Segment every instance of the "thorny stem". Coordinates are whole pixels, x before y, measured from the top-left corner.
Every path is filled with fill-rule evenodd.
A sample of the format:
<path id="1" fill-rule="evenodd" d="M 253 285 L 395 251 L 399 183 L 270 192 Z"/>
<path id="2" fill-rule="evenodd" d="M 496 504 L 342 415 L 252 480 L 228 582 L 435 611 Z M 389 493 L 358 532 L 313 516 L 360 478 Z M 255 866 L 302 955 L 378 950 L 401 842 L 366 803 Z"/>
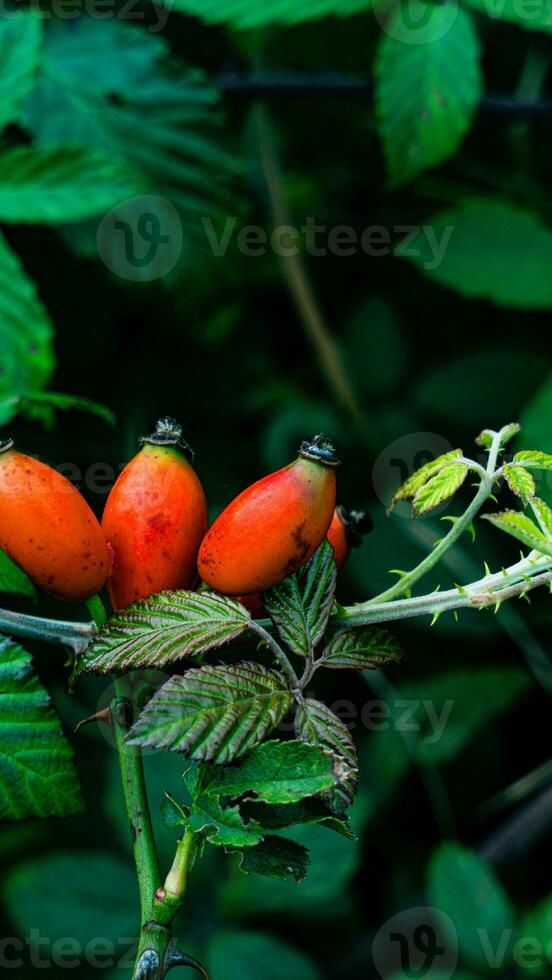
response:
<path id="1" fill-rule="evenodd" d="M 252 621 L 250 629 L 258 635 L 264 641 L 274 654 L 275 657 L 285 673 L 293 689 L 299 689 L 299 680 L 287 656 L 280 646 L 267 630 L 257 621 Z"/>
<path id="2" fill-rule="evenodd" d="M 476 495 L 465 511 L 454 523 L 448 533 L 430 553 L 413 569 L 408 573 L 404 575 L 391 587 L 382 593 L 363 604 L 364 608 L 389 601 L 408 592 L 417 581 L 431 570 L 448 550 L 461 536 L 469 526 L 482 506 L 492 494 L 494 484 L 501 474 L 501 469 L 496 469 L 498 454 L 500 450 L 502 435 L 502 430 L 493 434 L 493 440 L 491 445 L 486 469 L 482 472 L 480 484 Z M 482 468 L 478 466 L 476 471 L 480 472 Z"/>
<path id="3" fill-rule="evenodd" d="M 438 616 L 442 613 L 464 608 L 480 609 L 499 604 L 505 600 L 522 596 L 534 588 L 552 583 L 552 560 L 539 561 L 528 557 L 497 574 L 487 576 L 467 586 L 414 598 L 402 599 L 394 602 L 366 603 L 340 610 L 337 620 L 340 628 L 347 629 L 359 626 L 387 622 L 424 615 Z"/>

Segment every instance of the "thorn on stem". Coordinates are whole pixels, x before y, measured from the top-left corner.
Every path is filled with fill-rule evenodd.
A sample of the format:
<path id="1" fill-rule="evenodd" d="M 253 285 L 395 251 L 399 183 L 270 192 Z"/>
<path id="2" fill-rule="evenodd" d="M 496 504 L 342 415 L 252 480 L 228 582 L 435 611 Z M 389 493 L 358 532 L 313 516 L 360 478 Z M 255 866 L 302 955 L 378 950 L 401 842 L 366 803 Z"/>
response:
<path id="1" fill-rule="evenodd" d="M 105 708 L 80 721 L 74 728 L 73 734 L 77 734 L 80 729 L 90 723 L 104 721 L 111 726 L 112 724 L 111 714 L 109 708 Z"/>

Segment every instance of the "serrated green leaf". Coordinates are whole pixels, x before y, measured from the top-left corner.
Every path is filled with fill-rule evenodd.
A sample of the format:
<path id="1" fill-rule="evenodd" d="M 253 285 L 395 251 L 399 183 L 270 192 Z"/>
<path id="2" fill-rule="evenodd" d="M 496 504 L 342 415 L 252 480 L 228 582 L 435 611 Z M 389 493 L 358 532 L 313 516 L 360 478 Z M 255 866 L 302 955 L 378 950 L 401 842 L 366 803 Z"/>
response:
<path id="1" fill-rule="evenodd" d="M 98 151 L 75 147 L 40 147 L 18 146 L 3 151 L 0 155 L 0 221 L 8 223 L 24 223 L 56 225 L 85 219 L 105 211 L 138 192 L 139 184 L 124 167 Z"/>
<path id="2" fill-rule="evenodd" d="M 190 670 L 183 676 L 171 677 L 150 700 L 131 730 L 128 743 L 147 747 L 164 748 L 185 753 L 189 758 L 224 764 L 249 751 L 277 726 L 293 705 L 293 695 L 286 688 L 283 676 L 256 663 L 242 663 L 228 666 L 207 666 Z"/>
<path id="3" fill-rule="evenodd" d="M 552 454 L 540 451 L 520 451 L 514 455 L 513 463 L 521 465 L 528 469 L 545 470 L 552 470 Z"/>
<path id="4" fill-rule="evenodd" d="M 77 664 L 73 675 L 74 679 L 84 672 L 103 674 L 147 667 L 159 668 L 175 662 L 186 656 L 193 656 L 224 644 L 239 636 L 249 628 L 251 620 L 248 612 L 240 603 L 214 593 L 178 592 L 166 591 L 139 602 L 112 616 Z"/>
<path id="5" fill-rule="evenodd" d="M 433 230 L 434 240 L 441 243 L 439 261 L 423 234 L 419 234 L 403 257 L 431 279 L 468 297 L 488 299 L 499 305 L 521 309 L 547 309 L 552 307 L 552 281 L 548 273 L 552 262 L 552 232 L 543 224 L 538 216 L 515 205 L 491 198 L 469 198 L 457 207 L 439 212 L 427 220 Z M 524 241 L 524 248 L 520 250 L 519 241 Z M 400 246 L 395 253 L 401 255 Z"/>
<path id="6" fill-rule="evenodd" d="M 211 844 L 229 847 L 252 847 L 258 844 L 263 840 L 262 828 L 253 821 L 245 822 L 242 817 L 238 806 L 222 806 L 219 800 L 215 797 L 203 794 L 194 802 L 186 822 L 186 826 L 195 833 L 202 833 Z"/>
<path id="7" fill-rule="evenodd" d="M 527 504 L 530 498 L 534 497 L 536 490 L 535 482 L 533 477 L 529 471 L 524 467 L 513 464 L 504 464 L 503 473 L 509 488 Z"/>
<path id="8" fill-rule="evenodd" d="M 479 39 L 470 13 L 456 7 L 451 18 L 451 9 L 446 4 L 428 7 L 419 0 L 410 0 L 408 19 L 401 7 L 396 11 L 381 38 L 375 64 L 375 94 L 377 115 L 390 178 L 393 184 L 403 184 L 425 169 L 439 164 L 457 151 L 473 120 L 482 92 Z"/>
<path id="9" fill-rule="evenodd" d="M 500 445 L 503 446 L 507 444 L 521 429 L 520 423 L 511 423 L 503 427 L 500 441 Z M 486 429 L 481 432 L 475 440 L 476 444 L 489 448 L 491 447 L 495 433 L 491 430 Z"/>
<path id="10" fill-rule="evenodd" d="M 295 724 L 297 737 L 307 743 L 320 746 L 335 757 L 335 784 L 329 791 L 326 797 L 333 812 L 341 814 L 352 801 L 357 790 L 359 769 L 357 752 L 348 729 L 340 719 L 322 702 L 311 699 L 303 699 L 297 709 Z"/>
<path id="11" fill-rule="evenodd" d="M 324 667 L 333 668 L 365 669 L 392 662 L 399 662 L 405 654 L 395 637 L 386 630 L 376 626 L 359 628 L 340 633 L 335 636 L 324 650 L 319 659 Z"/>
<path id="12" fill-rule="evenodd" d="M 276 805 L 247 801 L 242 806 L 242 812 L 258 821 L 263 829 L 278 830 L 305 824 L 319 824 L 339 834 L 349 840 L 357 840 L 356 836 L 351 829 L 347 817 L 336 817 L 320 797 L 311 797 L 296 803 Z"/>
<path id="13" fill-rule="evenodd" d="M 261 843 L 242 852 L 239 867 L 242 872 L 248 875 L 259 875 L 265 877 L 283 879 L 293 879 L 297 882 L 301 882 L 305 878 L 310 860 L 308 849 L 292 840 L 275 835 L 266 835 Z"/>
<path id="14" fill-rule="evenodd" d="M 481 516 L 498 528 L 509 534 L 530 548 L 552 556 L 552 541 L 549 541 L 532 520 L 525 514 L 510 509 L 496 514 L 486 514 Z"/>
<path id="15" fill-rule="evenodd" d="M 292 803 L 328 790 L 335 784 L 334 759 L 319 746 L 298 741 L 271 741 L 259 746 L 250 753 L 238 767 L 224 767 L 205 791 L 210 795 L 237 798 L 245 794 L 254 794 L 258 801 L 276 804 Z"/>
<path id="16" fill-rule="evenodd" d="M 325 632 L 331 611 L 335 593 L 337 572 L 333 549 L 326 538 L 308 563 L 277 586 L 262 594 L 267 612 L 275 625 L 281 638 L 294 653 L 305 656 L 319 643 Z"/>
<path id="17" fill-rule="evenodd" d="M 497 950 L 502 938 L 514 924 L 513 911 L 501 884 L 491 868 L 472 851 L 455 843 L 445 843 L 439 847 L 432 857 L 428 870 L 428 897 L 431 904 L 450 917 L 457 933 L 462 955 L 469 965 L 488 970 L 488 949 Z M 482 935 L 486 935 L 487 945 L 481 942 Z"/>
<path id="18" fill-rule="evenodd" d="M 0 638 L 0 700 L 3 708 L 0 729 L 0 819 L 18 820 L 28 817 L 68 816 L 81 812 L 83 803 L 71 747 L 63 734 L 60 722 L 47 692 L 34 673 L 31 658 L 20 646 L 5 638 Z"/>
<path id="19" fill-rule="evenodd" d="M 408 499 L 414 496 L 419 489 L 432 477 L 449 464 L 457 460 L 462 457 L 462 449 L 455 449 L 432 460 L 423 466 L 408 478 L 399 488 L 395 494 L 388 509 L 390 510 L 397 502 Z"/>
<path id="20" fill-rule="evenodd" d="M 446 466 L 416 491 L 413 501 L 413 509 L 418 516 L 426 513 L 454 495 L 462 485 L 467 475 L 469 468 L 467 463 L 456 462 Z"/>
<path id="21" fill-rule="evenodd" d="M 166 792 L 161 805 L 161 814 L 165 827 L 172 829 L 181 826 L 186 826 L 189 811 L 180 805 L 171 794 Z"/>
<path id="22" fill-rule="evenodd" d="M 8 16 L 4 15 L 0 21 L 0 131 L 16 118 L 21 101 L 33 85 L 33 77 L 39 61 L 42 36 L 42 18 L 39 13 L 31 8 L 19 11 L 11 10 Z"/>
<path id="23" fill-rule="evenodd" d="M 227 188 L 228 178 L 237 171 L 236 160 L 219 146 L 220 119 L 218 111 L 220 99 L 218 91 L 207 83 L 201 72 L 184 67 L 171 59 L 169 46 L 160 34 L 127 23 L 118 18 L 99 19 L 82 14 L 70 22 L 57 19 L 49 22 L 36 84 L 23 106 L 22 122 L 41 144 L 62 144 L 102 150 L 115 160 L 123 160 L 133 173 L 141 175 L 152 189 L 166 194 L 183 215 L 187 227 L 204 236 L 200 215 L 215 215 L 229 199 Z"/>
<path id="24" fill-rule="evenodd" d="M 8 423 L 14 415 L 13 407 L 2 408 L 1 404 L 5 399 L 35 393 L 47 384 L 54 366 L 54 358 L 52 345 L 53 329 L 49 318 L 36 293 L 35 285 L 28 277 L 17 256 L 9 247 L 4 237 L 0 234 L 0 279 L 2 286 L 0 293 L 0 425 Z"/>
<path id="25" fill-rule="evenodd" d="M 369 10 L 373 0 L 300 0 L 273 0 L 266 4 L 260 4 L 254 0 L 164 0 L 171 9 L 179 11 L 185 14 L 199 17 L 207 23 L 227 23 L 239 29 L 261 28 L 271 24 L 291 25 L 332 15 L 344 17 Z"/>
<path id="26" fill-rule="evenodd" d="M 531 502 L 533 509 L 537 511 L 544 532 L 552 538 L 552 509 L 542 500 L 537 497 L 534 497 Z"/>
<path id="27" fill-rule="evenodd" d="M 115 424 L 115 415 L 110 409 L 103 405 L 85 397 L 46 391 L 44 392 L 35 392 L 26 396 L 15 395 L 0 401 L 0 418 L 6 414 L 11 416 L 22 415 L 32 420 L 42 418 L 45 408 L 66 411 L 81 411 L 97 416 L 109 424 Z"/>
<path id="28" fill-rule="evenodd" d="M 36 590 L 34 585 L 25 573 L 13 563 L 3 551 L 0 551 L 0 592 L 23 595 L 32 598 L 36 598 Z"/>

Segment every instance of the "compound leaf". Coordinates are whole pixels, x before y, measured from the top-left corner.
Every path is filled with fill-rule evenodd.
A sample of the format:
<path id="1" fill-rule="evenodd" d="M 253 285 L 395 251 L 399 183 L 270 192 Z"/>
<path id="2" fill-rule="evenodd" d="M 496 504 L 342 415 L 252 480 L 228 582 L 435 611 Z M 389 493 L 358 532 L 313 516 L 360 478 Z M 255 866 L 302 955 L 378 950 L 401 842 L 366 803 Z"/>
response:
<path id="1" fill-rule="evenodd" d="M 372 0 L 300 0 L 273 0 L 269 3 L 262 4 L 255 0 L 165 0 L 172 10 L 177 10 L 185 14 L 199 17 L 208 23 L 227 23 L 239 29 L 261 28 L 270 24 L 281 25 L 291 25 L 332 15 L 344 17 L 369 10 Z"/>
<path id="2" fill-rule="evenodd" d="M 308 563 L 277 586 L 263 593 L 263 599 L 268 613 L 275 625 L 281 638 L 295 653 L 305 656 L 319 643 L 326 629 L 334 600 L 337 572 L 333 549 L 326 538 Z"/>
<path id="3" fill-rule="evenodd" d="M 536 490 L 535 482 L 531 473 L 524 467 L 511 464 L 504 464 L 503 470 L 506 481 L 509 487 L 515 494 L 521 498 L 524 504 L 527 504 L 530 498 L 534 497 Z"/>
<path id="4" fill-rule="evenodd" d="M 249 614 L 240 603 L 214 593 L 178 592 L 166 591 L 139 602 L 116 614 L 111 618 L 76 665 L 73 678 L 84 672 L 104 674 L 148 667 L 160 668 L 186 657 L 199 654 L 228 642 L 247 630 L 251 622 Z"/>
<path id="5" fill-rule="evenodd" d="M 0 638 L 0 698 L 2 713 L 0 728 L 0 819 L 18 820 L 27 817 L 69 816 L 78 813 L 84 808 L 71 748 L 65 737 L 48 693 L 34 673 L 31 658 L 19 645 L 6 638 Z"/>
<path id="6" fill-rule="evenodd" d="M 16 413 L 16 409 L 10 400 L 15 396 L 28 395 L 40 390 L 47 384 L 54 366 L 54 359 L 52 343 L 53 329 L 49 318 L 37 295 L 35 286 L 24 270 L 17 255 L 11 250 L 4 237 L 0 234 L 0 279 L 2 286 L 0 293 L 0 425 L 7 424 Z"/>
<path id="7" fill-rule="evenodd" d="M 39 62 L 43 28 L 42 18 L 33 8 L 26 10 L 11 10 L 0 19 L 0 131 L 17 117 L 21 101 L 32 87 L 34 74 Z"/>
<path id="8" fill-rule="evenodd" d="M 444 454 L 429 462 L 413 473 L 399 488 L 395 494 L 388 509 L 391 510 L 396 503 L 402 500 L 406 500 L 415 496 L 416 492 L 432 477 L 439 472 L 449 464 L 460 459 L 463 454 L 461 449 L 456 449 Z"/>
<path id="9" fill-rule="evenodd" d="M 509 534 L 527 546 L 544 554 L 552 556 L 552 541 L 548 539 L 527 515 L 513 510 L 508 510 L 495 514 L 486 514 L 481 516 L 492 524 Z"/>
<path id="10" fill-rule="evenodd" d="M 358 785 L 358 759 L 355 747 L 348 729 L 338 717 L 322 702 L 311 699 L 304 699 L 298 707 L 295 724 L 298 738 L 313 745 L 317 745 L 335 757 L 335 784 L 328 793 L 327 797 L 331 810 L 340 814 L 352 802 Z"/>
<path id="11" fill-rule="evenodd" d="M 228 762 L 250 750 L 278 725 L 292 705 L 293 696 L 285 686 L 285 679 L 278 673 L 255 663 L 241 663 L 228 666 L 207 666 L 190 670 L 183 676 L 171 677 L 150 700 L 131 730 L 128 741 L 133 744 L 182 752 L 192 759 L 222 763 Z"/>
<path id="12" fill-rule="evenodd" d="M 218 777 L 211 782 L 206 791 L 210 795 L 238 798 L 247 793 L 254 794 L 257 800 L 267 803 L 280 804 L 295 802 L 328 790 L 335 784 L 334 761 L 329 753 L 325 752 L 317 745 L 307 745 L 300 741 L 270 741 L 254 749 L 238 767 L 226 767 L 218 771 Z"/>
<path id="13" fill-rule="evenodd" d="M 471 15 L 461 8 L 456 8 L 451 19 L 451 9 L 446 4 L 428 7 L 419 0 L 411 0 L 408 19 L 400 8 L 382 35 L 375 66 L 376 92 L 376 105 L 382 139 L 390 177 L 393 184 L 400 184 L 410 179 L 426 168 L 434 166 L 455 153 L 470 127 L 482 93 L 479 40 Z"/>
<path id="14" fill-rule="evenodd" d="M 402 659 L 404 652 L 395 637 L 388 631 L 379 627 L 364 627 L 339 633 L 333 638 L 324 650 L 318 661 L 325 667 L 332 668 L 366 669 L 391 662 L 397 662 Z"/>
<path id="15" fill-rule="evenodd" d="M 82 220 L 106 211 L 138 191 L 139 186 L 126 169 L 103 153 L 79 147 L 41 147 L 19 146 L 5 150 L 0 156 L 0 220 L 7 223 L 60 224 Z"/>
<path id="16" fill-rule="evenodd" d="M 414 496 L 413 503 L 414 512 L 419 516 L 426 513 L 454 495 L 462 485 L 467 475 L 469 468 L 467 463 L 457 462 L 445 466 L 426 483 L 417 490 Z"/>
<path id="17" fill-rule="evenodd" d="M 552 470 L 552 454 L 540 451 L 521 451 L 516 453 L 513 459 L 513 463 L 523 466 L 528 469 L 545 470 Z"/>
<path id="18" fill-rule="evenodd" d="M 242 852 L 239 867 L 243 873 L 281 879 L 293 878 L 298 883 L 305 878 L 310 860 L 307 848 L 292 840 L 275 835 L 266 835 L 262 841 L 254 847 L 250 847 Z"/>

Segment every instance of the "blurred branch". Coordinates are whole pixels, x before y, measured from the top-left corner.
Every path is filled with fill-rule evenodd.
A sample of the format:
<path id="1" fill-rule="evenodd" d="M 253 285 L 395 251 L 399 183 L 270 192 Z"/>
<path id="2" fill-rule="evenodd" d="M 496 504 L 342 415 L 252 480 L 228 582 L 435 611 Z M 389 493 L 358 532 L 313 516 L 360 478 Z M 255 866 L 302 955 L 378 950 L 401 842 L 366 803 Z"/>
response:
<path id="1" fill-rule="evenodd" d="M 314 74 L 289 72 L 253 73 L 244 75 L 232 72 L 222 73 L 215 77 L 214 82 L 223 93 L 249 100 L 298 96 L 307 97 L 327 96 L 342 97 L 359 97 L 364 98 L 372 94 L 374 86 L 372 79 L 356 79 L 336 72 L 328 71 Z M 486 113 L 508 119 L 528 119 L 552 116 L 552 101 L 518 95 L 487 93 L 481 101 L 480 108 Z"/>
<path id="2" fill-rule="evenodd" d="M 302 256 L 297 250 L 296 254 L 281 255 L 282 268 L 288 289 L 305 332 L 315 352 L 329 387 L 338 401 L 347 412 L 363 437 L 368 437 L 368 425 L 362 408 L 346 371 L 339 348 L 326 322 L 310 282 Z M 285 197 L 282 177 L 264 107 L 255 105 L 254 113 L 261 163 L 269 198 L 274 226 L 281 228 L 292 224 Z"/>

